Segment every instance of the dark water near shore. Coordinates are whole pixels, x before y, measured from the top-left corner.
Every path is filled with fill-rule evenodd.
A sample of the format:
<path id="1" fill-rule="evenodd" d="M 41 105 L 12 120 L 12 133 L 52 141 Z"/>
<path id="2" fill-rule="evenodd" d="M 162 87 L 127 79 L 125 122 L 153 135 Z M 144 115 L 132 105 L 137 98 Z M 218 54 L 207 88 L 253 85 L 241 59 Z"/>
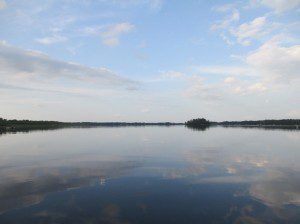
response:
<path id="1" fill-rule="evenodd" d="M 39 223 L 118 223 L 126 224 L 133 223 L 289 223 L 300 223 L 300 131 L 251 129 L 214 127 L 201 131 L 196 131 L 180 126 L 171 127 L 134 127 L 69 129 L 0 135 L 0 223 L 34 224 Z"/>

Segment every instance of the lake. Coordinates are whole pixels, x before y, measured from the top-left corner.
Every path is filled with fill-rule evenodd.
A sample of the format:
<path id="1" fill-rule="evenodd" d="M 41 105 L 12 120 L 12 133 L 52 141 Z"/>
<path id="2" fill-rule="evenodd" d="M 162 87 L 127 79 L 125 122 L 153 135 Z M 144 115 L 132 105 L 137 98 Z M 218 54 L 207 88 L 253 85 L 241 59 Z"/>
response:
<path id="1" fill-rule="evenodd" d="M 253 128 L 235 128 L 213 127 L 199 131 L 180 126 L 164 127 L 149 126 L 137 127 L 73 128 L 47 131 L 35 131 L 26 133 L 4 134 L 0 136 L 0 223 L 34 224 L 39 223 L 70 223 L 74 224 L 85 223 L 93 224 L 100 223 L 118 224 L 145 223 L 153 224 L 168 223 L 238 223 L 300 223 L 300 131 L 280 130 L 268 130 Z"/>

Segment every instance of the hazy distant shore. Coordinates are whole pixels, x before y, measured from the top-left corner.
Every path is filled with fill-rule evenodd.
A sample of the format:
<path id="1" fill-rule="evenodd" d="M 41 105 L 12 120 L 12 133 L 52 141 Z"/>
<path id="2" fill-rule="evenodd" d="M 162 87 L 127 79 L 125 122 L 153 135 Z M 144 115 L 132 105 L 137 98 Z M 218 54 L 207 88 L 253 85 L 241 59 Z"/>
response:
<path id="1" fill-rule="evenodd" d="M 69 122 L 47 121 L 41 121 L 19 120 L 6 120 L 0 118 L 0 133 L 11 132 L 25 132 L 35 130 L 49 130 L 67 128 L 81 128 L 104 127 L 120 127 L 133 126 L 131 127 L 140 126 L 167 126 L 182 125 L 185 123 L 163 122 Z"/>
<path id="2" fill-rule="evenodd" d="M 299 129 L 300 131 L 300 125 L 236 125 L 238 124 L 234 125 L 220 125 L 222 124 L 218 125 L 218 126 L 227 127 L 236 127 L 251 128 L 255 128 L 272 129 Z"/>
<path id="3" fill-rule="evenodd" d="M 229 121 L 215 122 L 207 120 L 203 118 L 196 118 L 198 119 L 193 119 L 186 122 L 185 125 L 190 128 L 196 129 L 203 130 L 211 126 L 233 127 L 252 128 L 274 129 L 300 129 L 300 119 L 283 119 L 277 120 L 271 119 L 267 120 L 258 120 L 250 121 L 252 120 L 242 121 Z"/>
<path id="4" fill-rule="evenodd" d="M 82 128 L 105 127 L 127 127 L 150 126 L 169 126 L 184 125 L 189 128 L 197 130 L 204 130 L 212 126 L 233 127 L 251 128 L 274 129 L 279 129 L 300 130 L 300 120 L 298 119 L 267 120 L 247 121 L 231 121 L 215 122 L 209 121 L 203 118 L 195 119 L 188 121 L 184 123 L 174 122 L 70 122 L 48 121 L 17 120 L 9 120 L 0 118 L 0 133 L 26 132 L 30 131 L 39 130 L 50 130 L 66 128 Z"/>

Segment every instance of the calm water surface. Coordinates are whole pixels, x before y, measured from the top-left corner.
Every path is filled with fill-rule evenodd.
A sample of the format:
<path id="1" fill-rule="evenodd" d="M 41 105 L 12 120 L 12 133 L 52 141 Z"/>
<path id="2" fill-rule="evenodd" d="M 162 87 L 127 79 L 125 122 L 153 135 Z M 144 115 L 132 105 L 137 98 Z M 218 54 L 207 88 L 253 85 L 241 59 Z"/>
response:
<path id="1" fill-rule="evenodd" d="M 0 223 L 34 224 L 39 223 L 79 223 L 118 223 L 126 224 L 133 223 L 258 223 L 300 223 L 300 131 L 229 128 L 216 127 L 201 131 L 196 131 L 180 126 L 173 127 L 131 127 L 109 128 L 69 129 L 0 135 Z"/>

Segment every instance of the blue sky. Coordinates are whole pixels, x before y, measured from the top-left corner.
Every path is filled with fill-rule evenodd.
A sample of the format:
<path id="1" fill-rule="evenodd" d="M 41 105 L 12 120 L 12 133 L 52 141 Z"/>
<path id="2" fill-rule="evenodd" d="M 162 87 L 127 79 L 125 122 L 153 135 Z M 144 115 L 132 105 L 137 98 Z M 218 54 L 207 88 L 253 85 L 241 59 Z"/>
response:
<path id="1" fill-rule="evenodd" d="M 201 0 L 178 1 L 156 0 L 63 0 L 59 1 L 51 0 L 40 1 L 0 0 L 0 117 L 24 119 L 39 119 L 73 121 L 183 121 L 196 117 L 205 117 L 211 120 L 231 120 L 277 118 L 300 118 L 300 49 L 299 40 L 300 18 L 300 0 L 205 1 Z"/>

